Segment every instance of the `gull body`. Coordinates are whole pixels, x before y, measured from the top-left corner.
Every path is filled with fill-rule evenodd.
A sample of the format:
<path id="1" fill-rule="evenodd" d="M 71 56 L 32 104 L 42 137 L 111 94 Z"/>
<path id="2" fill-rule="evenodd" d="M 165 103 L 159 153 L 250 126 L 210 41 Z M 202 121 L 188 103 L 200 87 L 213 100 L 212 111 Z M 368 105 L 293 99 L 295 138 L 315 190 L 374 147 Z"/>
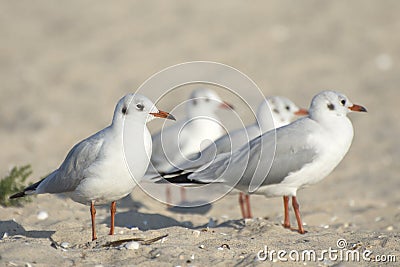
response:
<path id="1" fill-rule="evenodd" d="M 169 127 L 164 128 L 159 132 L 152 136 L 153 144 L 153 151 L 151 159 L 151 165 L 148 171 L 150 173 L 154 173 L 154 168 L 157 172 L 166 173 L 186 160 L 189 155 L 199 152 L 202 142 L 208 140 L 213 141 L 223 135 L 224 130 L 216 113 L 219 108 L 230 108 L 230 105 L 222 101 L 218 95 L 212 90 L 204 88 L 199 88 L 192 92 L 186 104 L 186 117 Z"/>
<path id="2" fill-rule="evenodd" d="M 12 198 L 21 197 L 32 194 L 57 193 L 64 193 L 76 202 L 91 206 L 92 222 L 92 240 L 96 239 L 94 219 L 95 211 L 94 205 L 101 205 L 111 202 L 111 226 L 110 235 L 114 230 L 114 218 L 117 201 L 130 193 L 143 176 L 148 166 L 152 148 L 151 137 L 145 124 L 155 117 L 174 118 L 170 114 L 158 110 L 148 98 L 137 94 L 128 94 L 119 101 L 115 109 L 111 125 L 78 143 L 72 148 L 59 168 L 40 181 L 28 187 L 23 191 L 10 197 Z M 135 155 L 130 155 L 130 145 L 134 145 Z"/>
<path id="3" fill-rule="evenodd" d="M 246 127 L 232 131 L 219 138 L 214 142 L 201 151 L 189 157 L 190 160 L 180 165 L 177 169 L 193 170 L 202 167 L 206 167 L 208 163 L 212 162 L 216 155 L 233 151 L 246 144 L 251 140 L 270 130 L 289 124 L 296 116 L 307 115 L 308 113 L 306 109 L 300 108 L 289 99 L 282 96 L 269 96 L 262 101 L 259 106 L 256 113 L 256 121 Z M 252 218 L 250 199 L 249 195 L 241 193 L 239 195 L 239 203 L 243 219 L 244 218 Z"/>
<path id="4" fill-rule="evenodd" d="M 282 196 L 284 200 L 285 216 L 284 227 L 290 227 L 288 207 L 289 196 L 291 197 L 300 233 L 305 233 L 302 225 L 296 195 L 298 190 L 307 186 L 317 183 L 331 173 L 343 158 L 350 147 L 353 137 L 353 126 L 347 115 L 351 111 L 365 112 L 366 108 L 354 104 L 343 94 L 333 91 L 324 91 L 314 96 L 309 109 L 309 116 L 300 119 L 286 126 L 279 128 L 274 131 L 269 131 L 258 137 L 231 153 L 226 153 L 218 155 L 212 164 L 197 172 L 186 174 L 188 181 L 204 183 L 218 182 L 235 188 L 245 193 L 261 194 L 267 197 L 273 197 Z M 260 186 L 251 191 L 251 184 L 255 181 L 260 181 Z"/>
<path id="5" fill-rule="evenodd" d="M 159 173 L 167 173 L 184 162 L 189 155 L 199 152 L 204 142 L 211 142 L 223 135 L 224 130 L 216 113 L 219 109 L 228 109 L 232 106 L 222 100 L 213 90 L 205 88 L 200 88 L 193 91 L 186 103 L 186 117 L 171 126 L 164 128 L 159 132 L 152 136 L 153 144 L 153 149 L 151 159 L 151 163 L 146 173 L 147 179 L 148 180 Z M 171 191 L 169 187 L 166 188 L 166 201 L 169 205 L 172 199 L 171 195 Z M 181 187 L 181 199 L 185 201 L 185 190 Z"/>

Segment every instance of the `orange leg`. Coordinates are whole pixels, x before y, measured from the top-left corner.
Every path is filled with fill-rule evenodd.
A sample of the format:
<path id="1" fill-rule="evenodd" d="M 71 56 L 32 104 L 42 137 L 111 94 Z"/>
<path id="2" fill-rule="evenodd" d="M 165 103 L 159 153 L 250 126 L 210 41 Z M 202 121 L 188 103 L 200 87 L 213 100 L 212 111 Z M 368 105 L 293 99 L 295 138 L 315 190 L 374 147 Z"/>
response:
<path id="1" fill-rule="evenodd" d="M 239 203 L 241 211 L 242 217 L 242 218 L 246 218 L 246 214 L 247 216 L 244 204 L 244 193 L 240 192 L 239 195 Z"/>
<path id="2" fill-rule="evenodd" d="M 251 218 L 253 217 L 251 211 L 251 207 L 249 198 L 251 197 L 247 194 L 245 196 L 246 208 L 247 212 L 246 216 L 247 214 L 246 218 Z"/>
<path id="3" fill-rule="evenodd" d="M 171 205 L 170 203 L 172 203 L 171 190 L 170 185 L 166 185 L 166 199 L 167 207 L 169 207 L 170 209 Z"/>
<path id="4" fill-rule="evenodd" d="M 287 196 L 283 196 L 284 206 L 284 222 L 283 224 L 284 228 L 290 228 L 289 210 L 289 197 Z"/>
<path id="5" fill-rule="evenodd" d="M 111 215 L 111 219 L 110 230 L 109 235 L 113 235 L 114 233 L 115 219 L 116 207 L 116 203 L 114 200 L 111 204 L 110 209 Z"/>
<path id="6" fill-rule="evenodd" d="M 95 220 L 96 210 L 94 205 L 94 201 L 91 201 L 90 211 L 91 213 L 92 229 L 92 241 L 96 240 L 97 238 L 96 231 Z"/>
<path id="7" fill-rule="evenodd" d="M 181 197 L 181 201 L 184 202 L 186 201 L 186 191 L 185 187 L 181 186 L 180 189 Z"/>
<path id="8" fill-rule="evenodd" d="M 294 209 L 295 214 L 298 225 L 298 231 L 300 234 L 304 234 L 305 232 L 302 223 L 300 215 L 299 206 L 299 205 L 295 196 L 293 196 L 292 199 L 292 205 Z"/>

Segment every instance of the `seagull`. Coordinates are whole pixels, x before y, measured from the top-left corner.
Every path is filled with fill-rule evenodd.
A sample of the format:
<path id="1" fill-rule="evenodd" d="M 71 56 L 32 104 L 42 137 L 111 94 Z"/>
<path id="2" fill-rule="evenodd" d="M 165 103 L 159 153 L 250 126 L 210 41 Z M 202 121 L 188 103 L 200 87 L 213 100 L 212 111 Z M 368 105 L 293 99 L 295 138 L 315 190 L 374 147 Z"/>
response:
<path id="1" fill-rule="evenodd" d="M 201 151 L 190 156 L 188 161 L 177 167 L 180 167 L 171 171 L 176 173 L 178 169 L 184 170 L 197 169 L 198 167 L 205 166 L 214 160 L 216 155 L 233 151 L 246 144 L 251 140 L 270 130 L 281 127 L 288 124 L 297 116 L 309 115 L 307 109 L 300 108 L 288 98 L 281 96 L 268 96 L 260 103 L 256 113 L 256 121 L 244 128 L 242 128 L 232 131 L 221 137 Z M 239 192 L 239 202 L 242 215 L 243 218 L 252 218 L 249 195 Z"/>
<path id="2" fill-rule="evenodd" d="M 116 105 L 111 125 L 76 144 L 70 151 L 60 167 L 41 180 L 10 197 L 12 199 L 28 195 L 49 193 L 53 194 L 64 193 L 76 202 L 90 206 L 92 225 L 92 241 L 97 239 L 95 224 L 96 205 L 102 205 L 111 202 L 110 210 L 111 216 L 110 235 L 114 235 L 114 222 L 116 210 L 116 201 L 128 195 L 142 178 L 148 166 L 152 148 L 151 136 L 147 128 L 146 123 L 157 117 L 176 120 L 171 114 L 158 110 L 150 100 L 144 96 L 137 94 L 127 94 Z"/>
<path id="3" fill-rule="evenodd" d="M 158 175 L 158 173 L 167 173 L 186 160 L 189 155 L 199 152 L 201 148 L 202 142 L 209 141 L 213 141 L 223 135 L 225 132 L 216 113 L 220 109 L 233 109 L 232 105 L 221 100 L 219 96 L 212 90 L 207 88 L 198 88 L 193 91 L 186 103 L 186 117 L 171 126 L 164 128 L 159 132 L 152 136 L 153 144 L 153 149 L 151 159 L 151 163 L 146 173 L 147 176 Z M 166 196 L 167 194 L 167 203 L 171 203 L 170 188 L 167 187 Z M 181 192 L 182 199 L 185 199 L 183 186 Z"/>
<path id="4" fill-rule="evenodd" d="M 344 157 L 351 145 L 354 133 L 352 123 L 346 115 L 350 112 L 367 112 L 366 108 L 360 105 L 354 104 L 344 95 L 335 91 L 323 91 L 313 97 L 309 110 L 309 115 L 299 119 L 290 124 L 277 129 L 269 131 L 258 137 L 231 153 L 219 154 L 211 164 L 197 172 L 191 172 L 173 177 L 169 181 L 179 183 L 220 183 L 237 189 L 245 193 L 251 193 L 263 195 L 267 197 L 283 197 L 284 205 L 284 228 L 290 228 L 289 211 L 289 198 L 292 197 L 292 203 L 298 226 L 298 233 L 305 234 L 300 215 L 299 206 L 296 196 L 298 190 L 318 182 L 328 176 Z"/>

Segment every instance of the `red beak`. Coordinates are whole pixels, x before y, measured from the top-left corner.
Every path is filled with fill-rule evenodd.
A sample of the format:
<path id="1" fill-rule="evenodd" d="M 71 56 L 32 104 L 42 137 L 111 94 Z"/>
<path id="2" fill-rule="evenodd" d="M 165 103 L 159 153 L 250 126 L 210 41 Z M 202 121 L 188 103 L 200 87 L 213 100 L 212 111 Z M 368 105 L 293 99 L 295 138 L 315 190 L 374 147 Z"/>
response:
<path id="1" fill-rule="evenodd" d="M 294 113 L 295 115 L 300 116 L 304 116 L 309 114 L 309 113 L 307 109 L 300 108 L 299 110 Z"/>
<path id="2" fill-rule="evenodd" d="M 367 112 L 367 109 L 364 107 L 360 105 L 354 104 L 352 105 L 354 106 L 349 107 L 350 110 L 358 112 Z"/>
<path id="3" fill-rule="evenodd" d="M 149 113 L 152 115 L 156 117 L 162 118 L 169 119 L 176 121 L 175 117 L 171 114 L 167 112 L 159 110 L 159 112 L 157 113 Z"/>

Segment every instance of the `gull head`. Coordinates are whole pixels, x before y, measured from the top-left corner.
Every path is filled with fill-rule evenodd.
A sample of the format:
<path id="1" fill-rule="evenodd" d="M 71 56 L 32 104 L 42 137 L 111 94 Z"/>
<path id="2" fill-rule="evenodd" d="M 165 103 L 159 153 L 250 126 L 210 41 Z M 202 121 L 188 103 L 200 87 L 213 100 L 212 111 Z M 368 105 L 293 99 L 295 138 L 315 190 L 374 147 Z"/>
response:
<path id="1" fill-rule="evenodd" d="M 309 110 L 310 116 L 316 118 L 322 116 L 328 116 L 341 117 L 346 116 L 350 112 L 354 111 L 359 112 L 367 112 L 366 108 L 360 105 L 354 104 L 348 99 L 345 95 L 335 91 L 323 91 L 318 94 L 312 99 L 311 105 Z"/>
<path id="2" fill-rule="evenodd" d="M 308 115 L 308 110 L 300 108 L 290 100 L 288 98 L 280 96 L 271 96 L 264 99 L 260 104 L 257 110 L 257 120 L 263 132 L 276 128 L 284 126 L 292 122 L 295 116 Z"/>
<path id="3" fill-rule="evenodd" d="M 213 114 L 219 109 L 233 109 L 233 106 L 230 104 L 221 100 L 217 93 L 210 89 L 204 88 L 200 88 L 194 90 L 191 94 L 189 99 L 186 104 L 186 108 L 188 116 L 191 118 L 199 116 L 204 116 L 208 115 Z"/>
<path id="4" fill-rule="evenodd" d="M 276 128 L 289 124 L 296 117 L 294 116 L 308 115 L 308 111 L 305 109 L 300 108 L 288 98 L 280 96 L 272 96 L 267 98 L 268 103 L 269 102 L 272 113 L 272 115 L 274 122 Z"/>
<path id="5" fill-rule="evenodd" d="M 120 99 L 116 107 L 114 112 L 113 123 L 117 121 L 128 120 L 133 120 L 140 121 L 146 123 L 152 120 L 157 117 L 175 120 L 173 115 L 161 110 L 157 109 L 153 102 L 146 97 L 142 95 L 138 94 L 131 94 L 126 95 Z"/>

